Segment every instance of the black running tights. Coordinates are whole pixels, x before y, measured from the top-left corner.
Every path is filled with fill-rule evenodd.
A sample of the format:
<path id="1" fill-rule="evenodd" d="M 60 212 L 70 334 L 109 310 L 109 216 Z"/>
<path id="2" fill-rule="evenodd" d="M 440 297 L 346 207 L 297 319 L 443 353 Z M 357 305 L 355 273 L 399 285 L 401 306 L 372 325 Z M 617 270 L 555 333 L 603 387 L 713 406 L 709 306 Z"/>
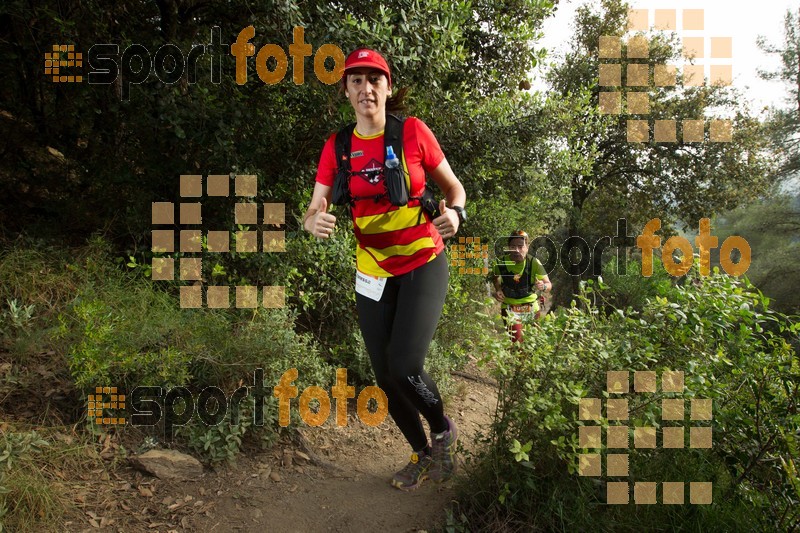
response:
<path id="1" fill-rule="evenodd" d="M 356 300 L 360 326 L 378 386 L 387 394 L 389 412 L 413 449 L 419 452 L 428 442 L 419 415 L 424 416 L 433 432 L 439 433 L 448 429 L 444 416 L 441 396 L 436 385 L 422 367 L 444 305 L 449 275 L 446 254 L 442 253 L 432 261 L 406 274 L 388 278 L 380 302 L 356 293 Z"/>

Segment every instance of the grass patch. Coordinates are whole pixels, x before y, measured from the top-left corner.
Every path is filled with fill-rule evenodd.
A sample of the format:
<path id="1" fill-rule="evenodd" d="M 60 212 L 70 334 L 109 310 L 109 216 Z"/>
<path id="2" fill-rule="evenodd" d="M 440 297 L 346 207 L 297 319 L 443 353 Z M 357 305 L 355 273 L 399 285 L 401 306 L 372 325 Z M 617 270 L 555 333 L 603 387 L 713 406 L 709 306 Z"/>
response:
<path id="1" fill-rule="evenodd" d="M 56 524 L 61 524 L 68 513 L 68 503 L 67 492 L 60 480 L 86 471 L 91 466 L 98 466 L 91 458 L 95 456 L 90 445 L 62 432 L 66 428 L 54 428 L 32 431 L 12 429 L 7 423 L 0 430 L 0 531 L 29 531 L 56 530 Z"/>
<path id="2" fill-rule="evenodd" d="M 42 474 L 38 465 L 31 461 L 22 464 L 6 475 L 0 481 L 4 494 L 0 495 L 0 530 L 15 531 L 39 531 L 50 528 L 55 529 L 54 524 L 61 522 L 65 511 L 64 499 L 62 493 L 53 482 Z"/>

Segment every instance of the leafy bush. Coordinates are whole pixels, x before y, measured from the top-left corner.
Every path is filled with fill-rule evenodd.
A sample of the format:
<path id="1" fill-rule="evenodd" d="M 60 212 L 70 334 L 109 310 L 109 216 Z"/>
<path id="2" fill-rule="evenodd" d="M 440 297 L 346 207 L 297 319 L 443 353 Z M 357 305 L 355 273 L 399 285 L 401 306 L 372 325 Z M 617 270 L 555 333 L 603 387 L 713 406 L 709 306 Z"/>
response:
<path id="1" fill-rule="evenodd" d="M 291 239 L 287 239 L 286 253 L 276 268 L 278 278 L 286 280 L 287 302 L 298 311 L 297 323 L 300 330 L 311 333 L 319 345 L 324 347 L 326 358 L 333 366 L 347 368 L 357 382 L 373 382 L 368 355 L 361 339 L 355 304 L 354 280 L 355 276 L 354 252 L 356 244 L 350 225 L 351 221 L 342 208 L 336 212 L 337 228 L 331 239 L 320 240 L 301 230 Z"/>
<path id="2" fill-rule="evenodd" d="M 67 251 L 44 242 L 21 237 L 0 252 L 0 335 L 0 343 L 9 353 L 13 362 L 22 362 L 30 356 L 46 351 L 52 343 L 51 330 L 57 323 L 57 316 L 73 298 L 77 289 L 93 276 L 103 279 L 104 275 L 100 271 L 111 266 L 107 259 L 107 243 L 99 237 L 91 237 L 85 246 Z"/>
<path id="3" fill-rule="evenodd" d="M 15 299 L 6 301 L 8 309 L 2 311 L 2 324 L 0 324 L 0 332 L 12 332 L 19 330 L 27 329 L 33 317 L 35 306 L 21 304 Z"/>
<path id="4" fill-rule="evenodd" d="M 670 291 L 668 296 L 648 299 L 639 313 L 629 308 L 606 314 L 590 303 L 596 294 L 609 288 L 588 283 L 581 298 L 585 308 L 572 306 L 542 320 L 535 335 L 527 335 L 521 352 L 495 352 L 500 390 L 498 414 L 486 439 L 488 446 L 467 483 L 460 503 L 475 529 L 503 527 L 508 530 L 585 530 L 640 529 L 642 524 L 671 524 L 680 528 L 722 530 L 784 530 L 798 525 L 797 478 L 792 452 L 800 426 L 797 410 L 800 365 L 789 343 L 800 331 L 797 320 L 768 310 L 768 300 L 750 285 L 719 274 L 700 279 L 693 270 L 687 283 Z M 579 398 L 606 398 L 606 371 L 679 370 L 685 371 L 685 398 L 711 398 L 713 402 L 713 449 L 628 449 L 632 478 L 641 481 L 711 481 L 714 485 L 713 505 L 606 506 L 605 489 L 599 478 L 577 476 L 581 452 L 594 453 L 579 446 L 578 427 L 595 423 L 578 419 Z M 653 426 L 661 434 L 660 399 L 680 396 L 664 392 L 629 395 L 629 426 Z M 609 423 L 605 417 L 598 423 L 605 427 Z"/>
<path id="5" fill-rule="evenodd" d="M 15 285 L 1 287 L 3 296 L 36 305 L 34 330 L 44 332 L 54 327 L 55 336 L 46 335 L 48 346 L 61 358 L 50 363 L 69 367 L 72 379 L 83 397 L 99 386 L 116 386 L 129 393 L 135 386 L 187 387 L 193 394 L 213 385 L 228 395 L 242 385 L 252 386 L 255 368 L 264 369 L 264 387 L 270 390 L 288 368 L 297 368 L 299 376 L 295 384 L 301 391 L 311 385 L 326 387 L 333 383 L 336 367 L 347 368 L 349 385 L 373 384 L 372 371 L 357 324 L 352 287 L 352 235 L 347 229 L 326 244 L 300 238 L 287 240 L 287 253 L 268 267 L 275 280 L 286 280 L 288 307 L 281 309 L 230 310 L 180 309 L 173 285 L 151 282 L 143 268 L 122 271 L 111 257 L 105 240 L 93 237 L 88 247 L 70 252 L 53 248 L 40 252 L 25 246 L 6 253 L 1 259 L 8 268 L 0 274 Z M 211 464 L 233 459 L 247 443 L 271 444 L 278 435 L 276 400 L 269 393 L 264 404 L 264 426 L 253 425 L 253 399 L 242 402 L 238 420 L 232 420 L 230 412 L 220 424 L 208 427 L 196 416 L 175 432 L 175 440 L 168 445 L 185 446 Z M 468 353 L 480 353 L 481 348 L 465 338 L 473 337 L 474 311 L 480 307 L 468 295 L 476 281 L 454 275 L 447 304 L 427 365 L 445 395 L 450 388 L 450 368 Z M 51 288 L 40 285 L 36 277 L 27 275 L 27 269 L 50 273 Z M 144 433 L 162 441 L 165 429 L 161 426 L 143 429 Z M 18 387 L 14 366 L 0 389 Z M 302 424 L 295 402 L 290 427 Z M 241 282 L 249 271 L 228 269 Z M 108 430 L 92 426 L 91 431 Z M 327 348 L 324 358 L 320 346 Z"/>
<path id="6" fill-rule="evenodd" d="M 242 385 L 252 386 L 255 369 L 264 370 L 264 386 L 271 388 L 288 368 L 298 368 L 297 386 L 324 385 L 332 381 L 335 372 L 320 358 L 319 350 L 310 335 L 300 335 L 295 332 L 296 314 L 290 308 L 241 310 L 180 309 L 176 295 L 160 290 L 157 284 L 138 275 L 119 271 L 107 256 L 87 254 L 86 259 L 95 266 L 86 271 L 77 284 L 73 300 L 60 308 L 57 340 L 59 351 L 65 353 L 76 387 L 87 394 L 99 386 L 116 386 L 128 393 L 138 386 L 157 386 L 167 390 L 176 387 L 186 387 L 194 394 L 209 386 L 219 387 L 227 396 Z M 253 426 L 253 398 L 242 404 L 239 419 L 233 422 L 229 415 L 217 426 L 206 426 L 196 415 L 175 435 L 211 463 L 233 459 L 248 437 L 270 444 L 275 439 L 278 429 L 273 398 L 265 397 L 264 426 Z M 163 421 L 159 426 L 148 430 L 154 435 L 164 435 Z"/>
<path id="7" fill-rule="evenodd" d="M 450 370 L 464 365 L 470 357 L 477 359 L 482 354 L 486 353 L 486 348 L 493 338 L 494 327 L 491 318 L 485 314 L 486 299 L 485 278 L 477 275 L 459 274 L 456 269 L 451 268 L 448 291 L 442 314 L 426 364 L 426 367 L 431 374 L 438 376 L 437 385 L 442 393 L 446 395 L 451 392 Z"/>
<path id="8" fill-rule="evenodd" d="M 190 376 L 190 364 L 197 355 L 189 350 L 196 347 L 192 331 L 192 313 L 176 312 L 176 302 L 170 295 L 154 290 L 145 282 L 118 278 L 107 280 L 103 285 L 83 287 L 68 311 L 61 315 L 61 336 L 69 346 L 67 355 L 75 384 L 79 389 L 88 390 L 94 387 L 114 385 L 129 390 L 138 385 L 181 386 L 187 383 Z"/>
<path id="9" fill-rule="evenodd" d="M 238 415 L 235 419 L 233 413 L 230 409 L 219 424 L 211 426 L 204 424 L 195 417 L 185 426 L 178 428 L 176 434 L 185 438 L 190 449 L 197 455 L 212 465 L 220 463 L 233 461 L 241 450 L 246 435 L 259 435 L 262 446 L 268 446 L 274 444 L 278 435 L 277 400 L 272 395 L 264 398 L 264 414 L 263 427 L 255 426 L 253 422 L 254 417 L 255 401 L 254 397 L 248 396 L 240 407 Z M 273 385 L 264 381 L 265 388 Z M 296 409 L 292 413 L 297 421 Z"/>
<path id="10" fill-rule="evenodd" d="M 668 297 L 673 285 L 677 280 L 666 271 L 661 260 L 656 257 L 653 262 L 653 274 L 649 278 L 641 275 L 642 269 L 641 262 L 633 260 L 628 261 L 623 270 L 616 268 L 616 259 L 611 260 L 603 268 L 603 281 L 608 287 L 599 295 L 610 306 L 615 309 L 621 309 L 632 308 L 638 311 L 642 310 L 648 299 L 652 299 L 657 296 Z"/>
<path id="11" fill-rule="evenodd" d="M 235 336 L 222 352 L 204 363 L 202 375 L 206 378 L 201 382 L 217 384 L 232 392 L 239 385 L 253 385 L 254 369 L 261 368 L 264 372 L 263 386 L 268 392 L 264 399 L 264 420 L 261 426 L 254 425 L 254 398 L 249 395 L 241 405 L 238 420 L 232 420 L 232 411 L 228 412 L 224 420 L 216 426 L 206 426 L 195 416 L 185 428 L 180 429 L 177 434 L 187 437 L 189 447 L 211 463 L 233 459 L 240 450 L 246 435 L 253 436 L 266 446 L 275 441 L 279 427 L 277 421 L 277 401 L 268 391 L 277 384 L 284 372 L 291 368 L 298 368 L 298 377 L 295 384 L 301 392 L 308 386 L 315 385 L 324 388 L 332 383 L 335 375 L 334 369 L 319 358 L 319 352 L 309 335 L 297 335 L 294 329 L 294 315 L 285 309 L 281 310 L 258 311 L 248 320 L 237 324 Z M 301 423 L 295 403 L 290 426 L 295 427 Z"/>

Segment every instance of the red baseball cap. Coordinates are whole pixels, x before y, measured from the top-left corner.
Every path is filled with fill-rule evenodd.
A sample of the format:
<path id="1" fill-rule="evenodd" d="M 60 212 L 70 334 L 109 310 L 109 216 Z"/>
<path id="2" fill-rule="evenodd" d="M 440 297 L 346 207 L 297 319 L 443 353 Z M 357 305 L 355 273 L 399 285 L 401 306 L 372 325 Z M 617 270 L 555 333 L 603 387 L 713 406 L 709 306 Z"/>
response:
<path id="1" fill-rule="evenodd" d="M 387 77 L 389 88 L 392 85 L 391 74 L 389 67 L 385 59 L 377 52 L 373 50 L 365 48 L 359 48 L 349 54 L 345 62 L 344 72 L 346 77 L 348 70 L 361 67 L 370 68 L 382 71 Z"/>

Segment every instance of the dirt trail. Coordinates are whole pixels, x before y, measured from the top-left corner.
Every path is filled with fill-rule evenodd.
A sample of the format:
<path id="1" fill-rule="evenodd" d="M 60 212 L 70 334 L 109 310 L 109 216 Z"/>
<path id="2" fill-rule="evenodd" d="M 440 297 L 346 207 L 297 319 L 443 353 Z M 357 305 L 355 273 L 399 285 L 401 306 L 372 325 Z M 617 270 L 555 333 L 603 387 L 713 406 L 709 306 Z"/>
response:
<path id="1" fill-rule="evenodd" d="M 192 482 L 164 482 L 131 470 L 117 481 L 128 489 L 127 510 L 116 508 L 110 531 L 250 531 L 313 532 L 390 531 L 404 532 L 429 530 L 445 519 L 444 509 L 454 496 L 453 482 L 439 483 L 427 482 L 415 491 L 404 493 L 390 486 L 391 475 L 408 461 L 410 451 L 403 437 L 390 418 L 376 428 L 363 425 L 352 411 L 346 427 L 335 427 L 332 415 L 325 427 L 300 429 L 306 447 L 281 445 L 260 454 L 247 456 L 243 453 L 234 465 L 205 473 L 200 480 Z M 476 432 L 487 429 L 496 405 L 496 390 L 490 385 L 454 376 L 459 392 L 445 409 L 458 426 L 460 444 L 467 449 L 474 449 Z"/>

